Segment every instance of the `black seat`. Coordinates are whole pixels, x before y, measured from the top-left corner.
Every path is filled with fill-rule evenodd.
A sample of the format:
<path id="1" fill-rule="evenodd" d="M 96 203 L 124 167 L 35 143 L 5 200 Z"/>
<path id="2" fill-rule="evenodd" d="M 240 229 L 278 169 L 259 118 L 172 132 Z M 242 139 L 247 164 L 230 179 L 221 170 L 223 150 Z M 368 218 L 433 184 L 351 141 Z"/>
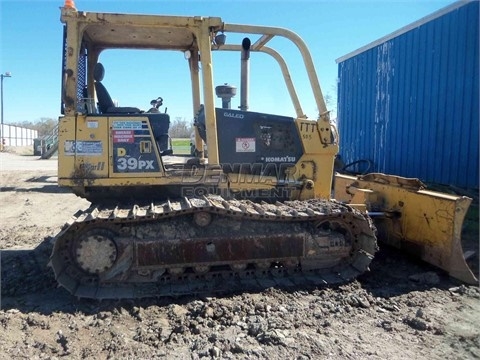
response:
<path id="1" fill-rule="evenodd" d="M 112 99 L 104 85 L 100 82 L 104 79 L 105 69 L 101 63 L 97 63 L 94 68 L 94 72 L 95 88 L 98 100 L 99 109 L 100 113 L 105 114 L 130 114 L 139 113 L 143 112 L 139 109 L 134 107 L 116 107 L 114 104 Z"/>
<path id="2" fill-rule="evenodd" d="M 170 118 L 168 114 L 164 113 L 145 113 L 148 117 L 153 134 L 162 155 L 167 155 L 163 153 L 168 150 L 170 141 L 169 140 L 169 135 L 168 135 L 170 123 Z"/>

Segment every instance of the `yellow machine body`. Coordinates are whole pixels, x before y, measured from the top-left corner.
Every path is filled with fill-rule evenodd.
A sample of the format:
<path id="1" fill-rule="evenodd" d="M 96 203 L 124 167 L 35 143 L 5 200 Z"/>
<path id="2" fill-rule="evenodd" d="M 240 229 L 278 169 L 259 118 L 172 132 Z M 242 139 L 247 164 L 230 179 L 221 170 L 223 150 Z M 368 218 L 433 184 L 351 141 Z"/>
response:
<path id="1" fill-rule="evenodd" d="M 59 138 L 59 185 L 73 187 L 80 195 L 84 188 L 138 185 L 152 186 L 169 184 L 180 186 L 191 171 L 182 173 L 164 161 L 157 146 L 149 123 L 149 132 L 142 146 L 147 146 L 156 165 L 154 171 L 115 173 L 113 158 L 120 151 L 115 145 L 117 131 L 114 125 L 123 121 L 129 122 L 128 127 L 146 120 L 146 113 L 111 115 L 89 113 L 85 103 L 98 100 L 95 89 L 94 68 L 102 51 L 120 48 L 181 51 L 189 54 L 188 65 L 190 70 L 193 110 L 192 117 L 196 117 L 201 108 L 205 116 L 205 140 L 201 139 L 197 130 L 196 149 L 203 149 L 203 141 L 208 142 L 208 161 L 204 160 L 200 151 L 201 164 L 209 179 L 210 169 L 215 169 L 220 163 L 217 129 L 217 116 L 214 99 L 212 52 L 244 52 L 242 45 L 215 44 L 215 37 L 220 34 L 260 34 L 259 39 L 248 48 L 249 52 L 263 52 L 272 56 L 278 62 L 295 109 L 294 126 L 298 143 L 302 148 L 301 154 L 287 164 L 292 168 L 287 180 L 295 185 L 290 197 L 294 199 L 306 199 L 314 197 L 328 198 L 330 194 L 334 158 L 338 150 L 337 139 L 326 108 L 310 55 L 303 41 L 294 33 L 282 28 L 227 24 L 218 18 L 165 16 L 95 13 L 80 12 L 72 8 L 62 8 L 62 20 L 66 25 L 64 82 L 63 87 L 63 102 L 64 116 L 60 117 Z M 303 56 L 320 116 L 317 120 L 308 120 L 303 111 L 284 60 L 278 53 L 266 46 L 267 42 L 275 36 L 285 37 L 293 41 Z M 259 189 L 269 189 L 277 185 L 279 178 L 263 175 L 262 180 L 248 180 L 248 175 L 240 177 L 222 174 L 216 177 L 219 188 L 228 186 L 232 192 L 251 189 L 253 185 Z M 79 58 L 83 55 L 86 59 L 86 70 L 85 97 L 79 95 Z M 73 148 L 73 144 L 92 151 L 80 153 Z M 140 150 L 138 154 L 146 154 Z"/>
<path id="2" fill-rule="evenodd" d="M 283 28 L 225 23 L 221 18 L 79 12 L 70 2 L 61 9 L 61 20 L 64 24 L 64 55 L 62 91 L 62 115 L 59 120 L 58 183 L 92 202 L 91 208 L 76 214 L 56 238 L 51 260 L 57 281 L 75 296 L 94 298 L 165 296 L 289 284 L 330 284 L 349 280 L 368 270 L 377 248 L 376 231 L 369 213 L 383 213 L 374 219 L 382 239 L 401 247 L 419 246 L 424 260 L 467 282 L 476 280 L 461 261 L 460 228 L 470 200 L 415 189 L 411 182 L 398 177 L 378 176 L 360 178 L 338 177 L 333 201 L 332 196 L 335 157 L 338 151 L 338 133 L 330 121 L 311 56 L 306 45 L 298 35 Z M 163 98 L 152 99 L 150 111 L 115 105 L 103 84 L 104 69 L 100 62 L 102 52 L 111 49 L 180 52 L 190 73 L 192 118 L 195 126 L 195 156 L 178 156 L 171 148 L 169 138 L 170 115 L 159 111 Z M 255 52 L 271 56 L 277 63 L 294 111 L 290 116 L 250 111 L 248 106 L 249 62 Z M 298 49 L 318 112 L 313 118 L 308 118 L 303 109 L 286 62 L 279 52 L 267 46 L 273 38 L 287 39 Z M 227 85 L 214 87 L 214 63 L 212 53 L 238 52 L 241 64 L 241 87 L 240 110 L 230 108 L 227 101 L 236 93 Z M 215 95 L 222 97 L 222 107 L 215 107 Z M 203 153 L 207 144 L 208 156 Z M 136 66 L 132 56 L 132 69 Z"/>

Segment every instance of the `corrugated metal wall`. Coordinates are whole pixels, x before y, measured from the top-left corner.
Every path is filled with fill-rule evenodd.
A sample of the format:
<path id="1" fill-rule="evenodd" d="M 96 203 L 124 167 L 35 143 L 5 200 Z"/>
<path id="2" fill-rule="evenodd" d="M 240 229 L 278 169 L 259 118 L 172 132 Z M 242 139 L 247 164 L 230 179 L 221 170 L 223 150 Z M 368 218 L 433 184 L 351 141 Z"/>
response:
<path id="1" fill-rule="evenodd" d="M 362 159 L 373 161 L 372 171 L 418 178 L 424 181 L 474 188 L 479 188 L 479 1 L 454 4 L 439 15 L 414 24 L 388 38 L 337 60 L 339 64 L 338 111 L 338 124 L 340 135 L 340 153 L 344 162 L 348 163 Z"/>
<path id="2" fill-rule="evenodd" d="M 28 146 L 33 145 L 34 139 L 38 137 L 38 131 L 36 130 L 29 129 L 12 125 L 2 124 L 4 125 L 0 125 L 2 137 L 5 141 L 5 146 Z"/>

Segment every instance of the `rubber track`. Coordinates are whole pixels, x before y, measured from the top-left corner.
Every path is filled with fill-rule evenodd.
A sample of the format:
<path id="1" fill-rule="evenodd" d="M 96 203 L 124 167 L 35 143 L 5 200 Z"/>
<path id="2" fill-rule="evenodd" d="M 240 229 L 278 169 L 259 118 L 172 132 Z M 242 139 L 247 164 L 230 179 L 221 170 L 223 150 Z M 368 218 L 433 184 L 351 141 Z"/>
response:
<path id="1" fill-rule="evenodd" d="M 172 199 L 155 204 L 111 207 L 93 206 L 74 215 L 55 238 L 55 244 L 50 260 L 50 265 L 53 269 L 58 283 L 74 295 L 81 298 L 110 299 L 176 296 L 254 291 L 260 291 L 269 287 L 319 286 L 343 283 L 351 280 L 367 270 L 377 248 L 374 227 L 369 217 L 346 205 L 333 201 L 314 199 L 303 201 L 289 201 L 273 204 L 263 202 L 258 204 L 248 200 L 229 200 L 217 195 L 207 195 L 202 197 Z M 98 224 L 110 226 L 126 222 L 139 224 L 192 214 L 198 211 L 203 211 L 243 220 L 310 222 L 339 219 L 350 224 L 353 237 L 362 239 L 355 246 L 350 261 L 342 268 L 302 271 L 301 266 L 293 271 L 282 268 L 262 270 L 256 269 L 247 269 L 243 271 L 234 271 L 212 272 L 202 275 L 194 273 L 174 277 L 167 274 L 154 283 L 116 283 L 102 284 L 86 279 L 78 279 L 80 271 L 73 269 L 72 260 L 64 260 L 68 251 L 68 243 L 74 239 L 76 232 Z"/>

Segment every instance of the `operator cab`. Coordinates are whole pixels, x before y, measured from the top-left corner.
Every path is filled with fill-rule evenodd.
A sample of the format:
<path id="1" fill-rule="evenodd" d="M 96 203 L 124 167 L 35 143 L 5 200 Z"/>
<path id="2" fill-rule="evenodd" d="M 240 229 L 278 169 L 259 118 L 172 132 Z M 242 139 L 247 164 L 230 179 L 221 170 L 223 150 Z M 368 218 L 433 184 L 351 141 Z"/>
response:
<path id="1" fill-rule="evenodd" d="M 163 100 L 160 96 L 150 102 L 151 108 L 146 112 L 136 107 L 122 107 L 116 106 L 110 94 L 102 82 L 105 75 L 105 69 L 102 63 L 98 62 L 94 67 L 93 73 L 95 94 L 97 98 L 97 103 L 92 105 L 93 97 L 88 96 L 88 89 L 86 86 L 83 93 L 84 97 L 81 107 L 88 115 L 101 116 L 112 116 L 119 117 L 146 116 L 148 120 L 159 151 L 162 156 L 171 155 L 172 151 L 169 137 L 170 117 L 167 113 L 161 113 L 159 107 L 163 104 Z"/>
<path id="2" fill-rule="evenodd" d="M 98 109 L 101 114 L 137 114 L 142 112 L 139 108 L 133 107 L 116 107 L 109 93 L 105 87 L 102 83 L 105 73 L 104 66 L 100 63 L 96 63 L 94 69 L 95 90 L 98 100 Z"/>

